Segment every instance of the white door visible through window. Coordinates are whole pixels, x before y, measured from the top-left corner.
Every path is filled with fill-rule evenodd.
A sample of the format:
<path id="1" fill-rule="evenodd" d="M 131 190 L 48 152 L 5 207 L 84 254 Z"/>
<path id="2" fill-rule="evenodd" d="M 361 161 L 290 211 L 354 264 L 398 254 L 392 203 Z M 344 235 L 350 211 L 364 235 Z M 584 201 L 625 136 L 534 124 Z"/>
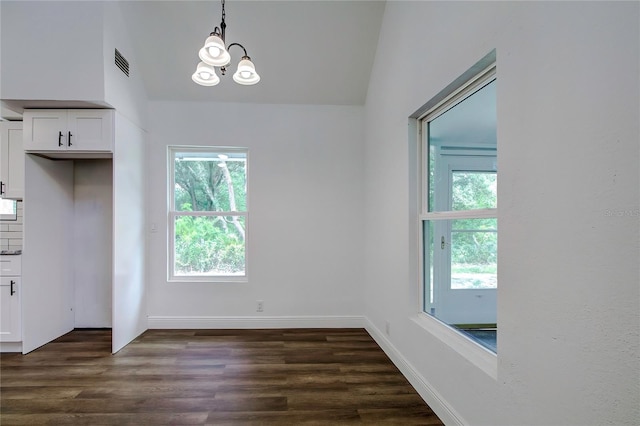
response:
<path id="1" fill-rule="evenodd" d="M 461 217 L 454 219 L 433 221 L 432 232 L 437 244 L 433 250 L 434 275 L 433 286 L 433 296 L 430 302 L 431 312 L 440 319 L 450 324 L 496 324 L 497 256 L 497 218 L 477 218 Z M 436 180 L 442 187 L 436 190 L 436 204 L 442 203 L 443 210 L 455 212 L 484 209 L 491 209 L 497 207 L 497 180 L 495 152 L 483 150 L 474 155 L 442 155 L 438 172 L 444 176 Z"/>

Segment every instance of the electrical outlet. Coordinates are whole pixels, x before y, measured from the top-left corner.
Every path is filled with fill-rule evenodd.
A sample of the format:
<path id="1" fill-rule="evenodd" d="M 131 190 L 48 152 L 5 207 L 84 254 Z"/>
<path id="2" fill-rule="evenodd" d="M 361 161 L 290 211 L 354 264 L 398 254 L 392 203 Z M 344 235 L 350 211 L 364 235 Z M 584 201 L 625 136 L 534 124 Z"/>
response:
<path id="1" fill-rule="evenodd" d="M 264 306 L 264 302 L 262 300 L 258 300 L 257 303 L 256 308 L 256 312 L 263 312 Z"/>
<path id="2" fill-rule="evenodd" d="M 387 321 L 385 323 L 385 332 L 389 337 L 390 335 L 390 323 L 391 322 Z"/>

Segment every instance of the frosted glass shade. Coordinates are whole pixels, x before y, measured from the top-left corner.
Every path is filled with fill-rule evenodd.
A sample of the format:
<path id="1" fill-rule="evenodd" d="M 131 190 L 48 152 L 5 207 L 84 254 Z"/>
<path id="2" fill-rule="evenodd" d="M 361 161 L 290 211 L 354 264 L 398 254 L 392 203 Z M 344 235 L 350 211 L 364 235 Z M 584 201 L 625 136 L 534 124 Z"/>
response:
<path id="1" fill-rule="evenodd" d="M 199 52 L 199 56 L 202 61 L 209 65 L 220 67 L 227 65 L 231 59 L 230 55 L 226 49 L 224 42 L 218 35 L 210 35 L 205 41 L 204 45 Z"/>
<path id="2" fill-rule="evenodd" d="M 246 85 L 252 85 L 258 83 L 260 80 L 260 76 L 256 73 L 254 65 L 249 58 L 245 56 L 239 63 L 236 71 L 233 76 L 234 81 L 239 84 Z"/>
<path id="3" fill-rule="evenodd" d="M 196 72 L 192 76 L 192 80 L 198 84 L 205 86 L 212 86 L 216 85 L 221 81 L 215 71 L 215 68 L 203 62 L 200 62 L 197 67 Z"/>

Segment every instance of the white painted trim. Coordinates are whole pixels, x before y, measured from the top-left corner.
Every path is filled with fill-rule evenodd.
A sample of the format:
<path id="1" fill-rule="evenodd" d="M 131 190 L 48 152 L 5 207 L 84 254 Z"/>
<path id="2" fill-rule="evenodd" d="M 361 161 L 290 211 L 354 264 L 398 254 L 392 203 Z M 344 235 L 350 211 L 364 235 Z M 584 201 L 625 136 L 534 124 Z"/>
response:
<path id="1" fill-rule="evenodd" d="M 0 353 L 21 353 L 22 351 L 22 342 L 0 342 Z"/>
<path id="2" fill-rule="evenodd" d="M 445 425 L 457 425 L 462 426 L 470 423 L 465 421 L 441 395 L 437 391 L 411 364 L 395 347 L 380 330 L 378 330 L 370 320 L 366 319 L 366 330 L 370 334 L 391 360 L 416 390 L 423 399 L 442 421 Z"/>
<path id="3" fill-rule="evenodd" d="M 497 218 L 498 212 L 496 208 L 491 208 L 487 209 L 468 210 L 452 211 L 441 211 L 424 213 L 420 215 L 420 221 L 431 220 L 441 220 L 470 219 L 493 218 Z"/>
<path id="4" fill-rule="evenodd" d="M 424 121 L 432 121 L 466 99 L 486 85 L 496 79 L 496 65 L 494 56 L 493 63 L 464 83 L 459 86 L 439 101 L 429 108 L 418 118 Z M 437 100 L 441 96 L 443 92 L 451 88 L 459 80 L 456 80 L 428 102 L 424 105 L 430 105 Z M 479 62 L 485 61 L 491 55 L 495 55 L 495 51 L 493 51 Z M 479 64 L 475 64 L 468 72 L 472 72 Z"/>
<path id="5" fill-rule="evenodd" d="M 217 216 L 241 216 L 246 218 L 248 215 L 246 211 L 172 211 L 170 213 L 173 218 L 180 216 L 194 216 L 198 217 Z"/>
<path id="6" fill-rule="evenodd" d="M 188 316 L 148 316 L 148 329 L 254 329 L 277 328 L 365 328 L 366 322 L 364 316 L 271 316 L 267 317 L 249 316 L 242 317 Z"/>
<path id="7" fill-rule="evenodd" d="M 411 319 L 422 328 L 440 340 L 495 380 L 497 380 L 497 354 L 485 348 L 464 335 L 460 332 L 431 316 L 427 314 L 421 313 Z"/>

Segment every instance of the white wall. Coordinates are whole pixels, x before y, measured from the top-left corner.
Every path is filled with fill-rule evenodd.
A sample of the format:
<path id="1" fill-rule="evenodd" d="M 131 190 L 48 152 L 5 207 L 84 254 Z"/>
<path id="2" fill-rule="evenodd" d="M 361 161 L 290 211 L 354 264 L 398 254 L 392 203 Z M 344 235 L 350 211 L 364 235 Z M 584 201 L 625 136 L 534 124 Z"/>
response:
<path id="1" fill-rule="evenodd" d="M 103 52 L 105 101 L 116 109 L 113 167 L 113 294 L 113 328 L 112 351 L 115 353 L 147 329 L 146 222 L 146 178 L 147 134 L 145 130 L 147 125 L 147 101 L 141 74 L 136 66 L 137 60 L 122 15 L 119 4 L 115 2 L 104 2 L 102 11 L 104 20 L 103 37 Z M 129 77 L 114 65 L 115 48 L 130 62 Z"/>
<path id="2" fill-rule="evenodd" d="M 639 6 L 637 2 L 388 2 L 366 104 L 365 229 L 365 277 L 366 311 L 374 335 L 394 353 L 425 397 L 450 423 L 524 425 L 637 424 L 640 417 L 639 304 L 639 41 Z M 420 327 L 416 268 L 417 236 L 415 219 L 408 228 L 397 224 L 415 216 L 414 158 L 407 134 L 408 117 L 493 48 L 497 49 L 499 177 L 499 266 L 497 379 L 484 372 L 434 334 Z M 390 323 L 391 336 L 382 337 L 386 321 Z"/>
<path id="3" fill-rule="evenodd" d="M 137 66 L 137 59 L 126 27 L 123 20 L 119 2 L 107 1 L 104 5 L 103 13 L 104 17 L 103 48 L 105 101 L 117 109 L 120 114 L 142 129 L 147 129 L 147 102 L 142 75 Z M 114 63 L 115 48 L 128 60 L 130 67 L 129 77 L 125 75 Z"/>
<path id="4" fill-rule="evenodd" d="M 78 106 L 85 107 L 93 105 L 113 107 L 141 128 L 146 127 L 146 96 L 142 79 L 118 2 L 108 1 L 21 1 L 3 0 L 0 5 L 2 11 L 0 31 L 2 47 L 2 72 L 0 76 L 0 99 L 12 100 L 11 104 L 17 107 L 25 105 L 39 105 L 46 101 L 59 108 Z M 115 66 L 114 55 L 116 47 L 130 63 L 130 73 L 127 77 Z"/>
<path id="5" fill-rule="evenodd" d="M 164 102 L 152 102 L 150 107 L 149 192 L 149 219 L 161 231 L 149 234 L 149 303 L 150 327 L 202 326 L 347 326 L 362 323 L 362 178 L 362 107 L 303 106 Z M 248 177 L 249 205 L 248 228 L 248 283 L 183 283 L 167 282 L 167 149 L 169 145 L 237 146 L 249 148 Z M 256 300 L 264 300 L 264 313 L 256 313 Z"/>
<path id="6" fill-rule="evenodd" d="M 1 27 L 2 21 L 2 7 L 0 4 L 0 97 L 1 99 L 2 91 L 2 78 L 1 74 L 2 66 L 2 38 L 3 40 Z M 3 113 L 4 105 L 0 101 L 0 113 Z"/>
<path id="7" fill-rule="evenodd" d="M 113 195 L 114 199 L 113 214 L 113 328 L 112 351 L 115 353 L 147 329 L 146 220 L 147 199 L 146 195 L 147 175 L 147 101 L 142 77 L 137 66 L 137 60 L 118 2 L 104 2 L 102 11 L 104 19 L 103 47 L 105 101 L 116 109 L 114 152 L 113 159 Z M 127 59 L 130 65 L 128 77 L 114 63 L 115 48 Z"/>
<path id="8" fill-rule="evenodd" d="M 113 243 L 112 239 L 113 217 L 113 205 L 112 162 L 109 158 L 101 160 L 79 160 L 74 162 L 73 203 L 74 207 L 73 248 L 73 281 L 75 289 L 75 301 L 74 305 L 75 327 L 89 327 L 100 328 L 112 326 L 112 261 Z"/>
<path id="9" fill-rule="evenodd" d="M 2 36 L 2 90 L 0 98 L 19 100 L 75 100 L 98 101 L 104 100 L 104 76 L 102 56 L 102 6 L 100 2 L 85 2 L 11 1 L 3 0 L 0 5 L 2 12 L 1 32 Z"/>

